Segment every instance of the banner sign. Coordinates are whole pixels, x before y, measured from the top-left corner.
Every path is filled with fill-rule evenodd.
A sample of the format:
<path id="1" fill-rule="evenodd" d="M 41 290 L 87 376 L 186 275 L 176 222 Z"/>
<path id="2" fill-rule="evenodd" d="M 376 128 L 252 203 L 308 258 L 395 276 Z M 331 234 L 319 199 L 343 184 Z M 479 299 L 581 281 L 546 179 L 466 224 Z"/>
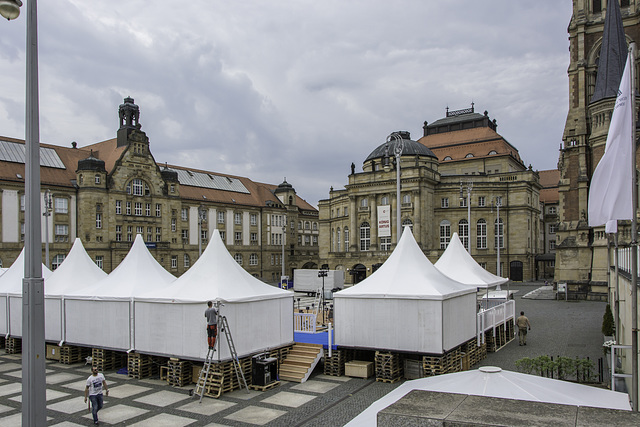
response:
<path id="1" fill-rule="evenodd" d="M 389 205 L 384 206 L 377 206 L 378 233 L 378 237 L 391 237 L 391 226 L 390 211 L 391 209 Z"/>

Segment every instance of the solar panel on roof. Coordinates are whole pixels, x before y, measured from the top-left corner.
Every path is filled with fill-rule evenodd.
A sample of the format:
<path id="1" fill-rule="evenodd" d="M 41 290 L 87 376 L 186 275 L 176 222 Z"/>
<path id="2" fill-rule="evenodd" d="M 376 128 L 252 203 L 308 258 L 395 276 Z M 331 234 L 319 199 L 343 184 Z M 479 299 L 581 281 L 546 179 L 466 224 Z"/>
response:
<path id="1" fill-rule="evenodd" d="M 178 179 L 181 185 L 185 185 L 198 187 L 249 194 L 250 193 L 239 179 L 235 178 L 225 177 L 187 170 L 177 169 Z"/>
<path id="2" fill-rule="evenodd" d="M 0 161 L 5 161 L 25 164 L 25 144 L 0 140 Z M 40 147 L 40 165 L 46 167 L 66 169 L 64 164 L 54 149 L 48 148 Z"/>

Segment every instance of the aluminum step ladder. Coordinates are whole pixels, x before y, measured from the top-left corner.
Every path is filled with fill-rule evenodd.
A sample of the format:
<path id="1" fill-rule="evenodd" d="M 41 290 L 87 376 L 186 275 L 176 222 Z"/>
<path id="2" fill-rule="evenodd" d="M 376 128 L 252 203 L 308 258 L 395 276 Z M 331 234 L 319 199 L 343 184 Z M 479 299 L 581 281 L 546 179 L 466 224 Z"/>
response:
<path id="1" fill-rule="evenodd" d="M 237 380 L 242 387 L 243 383 L 248 394 L 249 393 L 249 389 L 239 362 L 232 336 L 226 317 L 218 315 L 218 323 L 221 327 L 221 332 L 224 332 L 232 359 L 236 373 Z M 204 365 L 200 372 L 195 392 L 196 395 L 200 396 L 200 403 L 204 395 L 206 386 L 209 376 L 211 365 L 214 361 L 215 348 L 209 348 L 206 356 Z M 220 345 L 219 340 L 215 340 L 218 347 Z"/>

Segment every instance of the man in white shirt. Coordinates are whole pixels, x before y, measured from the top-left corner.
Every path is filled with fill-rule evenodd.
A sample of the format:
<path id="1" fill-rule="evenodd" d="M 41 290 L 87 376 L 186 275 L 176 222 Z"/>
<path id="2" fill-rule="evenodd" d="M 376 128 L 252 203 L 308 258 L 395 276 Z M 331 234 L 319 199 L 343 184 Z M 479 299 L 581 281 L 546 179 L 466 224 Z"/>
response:
<path id="1" fill-rule="evenodd" d="M 108 387 L 104 376 L 102 373 L 98 373 L 98 369 L 96 367 L 92 367 L 92 375 L 88 377 L 86 384 L 84 398 L 85 404 L 87 401 L 87 396 L 90 400 L 92 405 L 92 412 L 94 424 L 99 425 L 97 412 L 103 407 L 103 388 L 105 391 L 108 397 L 109 393 Z"/>

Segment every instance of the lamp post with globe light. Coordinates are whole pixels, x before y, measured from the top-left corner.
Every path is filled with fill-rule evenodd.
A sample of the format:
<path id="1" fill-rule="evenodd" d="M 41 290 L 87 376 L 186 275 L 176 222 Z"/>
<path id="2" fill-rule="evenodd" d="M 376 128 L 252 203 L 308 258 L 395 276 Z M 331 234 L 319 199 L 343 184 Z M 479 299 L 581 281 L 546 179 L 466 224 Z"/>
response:
<path id="1" fill-rule="evenodd" d="M 400 164 L 400 158 L 402 155 L 404 148 L 404 141 L 399 132 L 394 132 L 388 136 L 386 141 L 385 154 L 383 161 L 384 170 L 388 171 L 390 167 L 391 143 L 392 139 L 396 142 L 393 148 L 393 153 L 396 159 L 396 213 L 397 229 L 396 246 L 400 239 L 402 229 L 401 222 L 401 186 L 400 179 L 401 175 Z"/>
<path id="2" fill-rule="evenodd" d="M 25 273 L 23 281 L 22 340 L 22 426 L 46 426 L 46 402 L 44 320 L 44 281 L 42 277 L 42 243 L 40 213 L 40 169 L 39 134 L 38 68 L 37 13 L 37 0 L 28 0 L 27 5 L 26 40 L 26 105 L 25 138 Z M 15 19 L 20 15 L 21 0 L 0 0 L 0 15 L 9 20 Z"/>

